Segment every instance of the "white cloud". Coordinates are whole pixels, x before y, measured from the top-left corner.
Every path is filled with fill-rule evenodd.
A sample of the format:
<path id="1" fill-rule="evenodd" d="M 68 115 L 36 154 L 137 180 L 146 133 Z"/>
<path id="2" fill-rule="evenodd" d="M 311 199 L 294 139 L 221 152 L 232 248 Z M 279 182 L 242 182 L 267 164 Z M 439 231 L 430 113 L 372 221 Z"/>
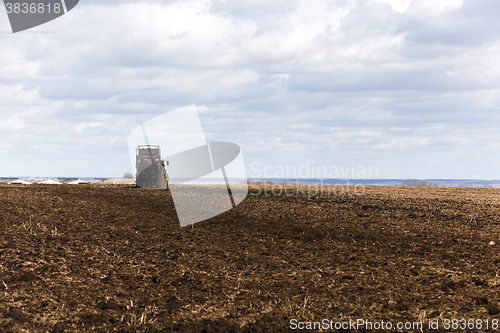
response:
<path id="1" fill-rule="evenodd" d="M 86 129 L 97 128 L 95 127 L 100 127 L 104 124 L 97 122 L 84 123 L 86 122 L 82 123 L 80 123 L 74 126 L 74 130 L 76 134 L 80 134 L 84 133 Z"/>
<path id="2" fill-rule="evenodd" d="M 409 3 L 407 2 L 408 6 L 410 11 L 414 13 L 419 13 L 416 15 L 438 15 L 446 11 L 455 10 L 459 8 L 463 5 L 463 0 L 442 0 L 438 1 L 430 0 L 414 0 Z"/>
<path id="3" fill-rule="evenodd" d="M 12 116 L 8 118 L 4 117 L 3 116 L 0 120 L 0 131 L 5 132 L 9 132 L 18 131 L 24 129 L 26 126 L 23 121 L 16 116 Z"/>
<path id="4" fill-rule="evenodd" d="M 404 13 L 409 7 L 413 0 L 373 0 L 373 2 L 379 3 L 383 3 L 389 5 L 395 10 L 400 13 Z"/>
<path id="5" fill-rule="evenodd" d="M 299 1 L 292 0 L 276 0 L 272 1 L 264 0 L 214 0 L 211 5 L 211 10 L 216 13 L 222 13 L 237 17 L 258 17 L 260 18 L 268 16 L 281 15 L 288 13 L 294 9 Z"/>

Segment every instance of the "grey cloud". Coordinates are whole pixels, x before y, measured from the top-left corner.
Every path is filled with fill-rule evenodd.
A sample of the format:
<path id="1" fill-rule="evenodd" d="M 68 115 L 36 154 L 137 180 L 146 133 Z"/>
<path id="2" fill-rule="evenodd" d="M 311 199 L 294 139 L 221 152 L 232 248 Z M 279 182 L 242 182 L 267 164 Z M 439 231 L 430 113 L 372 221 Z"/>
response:
<path id="1" fill-rule="evenodd" d="M 213 0 L 211 4 L 211 10 L 215 13 L 222 13 L 237 17 L 260 17 L 272 15 L 282 15 L 291 12 L 297 5 L 297 0 L 277 0 L 273 1 L 259 0 Z"/>
<path id="2" fill-rule="evenodd" d="M 452 47 L 458 47 L 471 48 L 480 46 L 490 42 L 497 41 L 500 37 L 500 22 L 498 18 L 500 14 L 500 3 L 494 1 L 484 0 L 464 0 L 461 7 L 453 10 L 446 11 L 434 17 L 424 17 L 412 11 L 412 7 L 402 16 L 397 31 L 406 34 L 405 42 L 410 46 L 417 45 L 421 47 L 438 45 Z M 441 47 L 440 52 L 447 51 Z"/>
<path id="3" fill-rule="evenodd" d="M 347 71 L 338 75 L 318 74 L 297 74 L 291 75 L 288 83 L 290 90 L 325 91 L 355 91 L 378 90 L 408 90 L 431 91 L 461 90 L 476 89 L 489 89 L 499 87 L 500 83 L 499 79 L 495 76 L 489 79 L 483 75 L 487 69 L 473 73 L 455 76 L 447 74 L 450 72 L 444 65 L 444 68 L 412 69 L 404 71 L 392 70 L 385 70 L 382 68 L 366 68 L 355 71 Z"/>

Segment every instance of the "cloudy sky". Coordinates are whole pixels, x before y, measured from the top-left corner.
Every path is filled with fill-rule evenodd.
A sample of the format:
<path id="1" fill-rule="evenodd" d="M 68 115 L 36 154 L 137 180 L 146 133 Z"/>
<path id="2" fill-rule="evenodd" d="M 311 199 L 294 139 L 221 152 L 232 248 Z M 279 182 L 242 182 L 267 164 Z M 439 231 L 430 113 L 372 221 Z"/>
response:
<path id="1" fill-rule="evenodd" d="M 500 179 L 500 2 L 493 0 L 188 0 L 137 1 L 126 0 L 80 0 L 79 5 L 63 17 L 24 32 L 12 34 L 5 7 L 0 8 L 0 176 L 121 176 L 132 169 L 128 153 L 128 135 L 140 124 L 166 112 L 196 103 L 208 141 L 229 141 L 241 145 L 249 177 L 269 176 L 279 176 L 281 168 L 306 167 L 310 176 L 320 165 L 331 171 L 356 169 L 355 178 L 428 178 Z"/>

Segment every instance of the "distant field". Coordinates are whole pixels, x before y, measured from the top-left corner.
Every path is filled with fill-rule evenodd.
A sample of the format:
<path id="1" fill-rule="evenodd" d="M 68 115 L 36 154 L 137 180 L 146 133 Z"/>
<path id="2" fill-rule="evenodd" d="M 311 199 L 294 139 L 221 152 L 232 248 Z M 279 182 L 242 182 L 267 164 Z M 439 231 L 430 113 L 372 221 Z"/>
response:
<path id="1" fill-rule="evenodd" d="M 500 274 L 500 189 L 477 189 L 367 186 L 364 196 L 328 191 L 311 196 L 306 187 L 287 186 L 289 194 L 271 195 L 271 186 L 253 185 L 249 196 L 235 209 L 191 227 L 179 228 L 170 192 L 140 189 L 130 185 L 110 186 L 100 184 L 77 186 L 30 186 L 0 185 L 0 332 L 82 332 L 87 331 L 114 332 L 202 332 L 245 332 L 290 331 L 290 320 L 306 321 L 365 319 L 394 322 L 441 320 L 445 318 L 495 319 L 500 317 Z"/>
<path id="2" fill-rule="evenodd" d="M 109 185 L 114 184 L 112 185 L 118 184 L 135 185 L 135 179 L 129 179 L 116 178 L 107 180 L 99 184 L 105 184 Z"/>

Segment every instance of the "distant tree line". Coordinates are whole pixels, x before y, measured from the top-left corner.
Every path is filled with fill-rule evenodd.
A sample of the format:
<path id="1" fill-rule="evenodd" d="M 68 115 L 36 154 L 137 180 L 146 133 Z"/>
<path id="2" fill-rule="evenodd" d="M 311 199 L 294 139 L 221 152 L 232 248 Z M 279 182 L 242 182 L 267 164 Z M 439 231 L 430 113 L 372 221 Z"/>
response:
<path id="1" fill-rule="evenodd" d="M 126 179 L 133 179 L 134 177 L 135 176 L 131 173 L 129 172 L 125 172 L 127 173 L 124 173 L 123 178 Z"/>
<path id="2" fill-rule="evenodd" d="M 411 186 L 430 187 L 437 187 L 438 185 L 434 182 L 430 182 L 426 180 L 408 179 L 407 180 L 405 185 L 407 186 Z"/>
<path id="3" fill-rule="evenodd" d="M 252 180 L 248 179 L 250 180 L 246 181 L 250 184 L 255 185 L 272 185 L 276 183 L 270 180 L 262 180 L 258 179 Z"/>

